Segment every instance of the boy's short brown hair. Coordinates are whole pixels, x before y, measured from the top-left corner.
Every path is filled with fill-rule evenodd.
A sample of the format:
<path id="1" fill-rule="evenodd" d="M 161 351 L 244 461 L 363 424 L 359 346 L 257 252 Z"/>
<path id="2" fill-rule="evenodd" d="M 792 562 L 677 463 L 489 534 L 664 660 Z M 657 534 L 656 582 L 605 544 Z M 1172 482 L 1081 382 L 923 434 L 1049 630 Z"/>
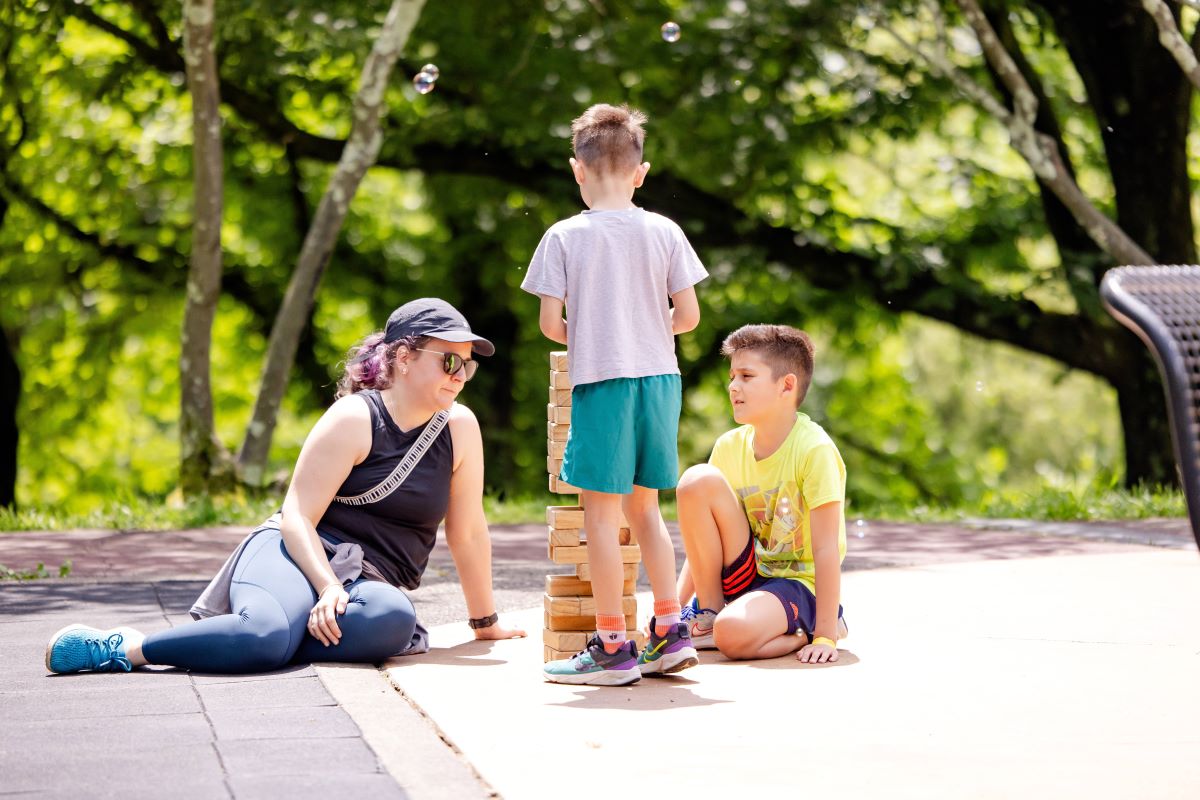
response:
<path id="1" fill-rule="evenodd" d="M 789 373 L 797 375 L 797 408 L 803 401 L 811 384 L 815 351 L 811 338 L 804 332 L 789 325 L 754 324 L 743 326 L 732 333 L 723 341 L 721 354 L 730 360 L 737 351 L 748 350 L 756 352 L 771 369 L 772 379 L 776 380 Z"/>
<path id="2" fill-rule="evenodd" d="M 619 107 L 607 104 L 597 104 L 590 107 L 572 123 L 572 143 L 575 156 L 587 166 L 601 172 L 628 172 L 641 164 L 645 134 L 642 126 L 647 120 L 646 114 L 625 105 Z"/>

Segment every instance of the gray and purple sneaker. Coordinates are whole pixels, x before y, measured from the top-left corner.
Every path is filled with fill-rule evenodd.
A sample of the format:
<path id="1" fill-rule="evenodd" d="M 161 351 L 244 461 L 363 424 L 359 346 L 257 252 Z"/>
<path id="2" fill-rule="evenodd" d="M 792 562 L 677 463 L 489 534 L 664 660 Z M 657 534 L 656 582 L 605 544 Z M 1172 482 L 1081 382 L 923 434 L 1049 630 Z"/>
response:
<path id="1" fill-rule="evenodd" d="M 663 637 L 657 635 L 655 627 L 655 618 L 651 617 L 649 628 L 649 637 L 642 653 L 638 659 L 638 666 L 643 676 L 657 676 L 677 673 L 699 663 L 696 649 L 692 645 L 688 624 L 683 622 L 673 624 Z"/>
<path id="2" fill-rule="evenodd" d="M 552 661 L 545 664 L 543 670 L 544 677 L 549 681 L 558 683 L 615 686 L 630 684 L 640 679 L 639 660 L 636 645 L 633 641 L 627 641 L 612 655 L 606 651 L 598 636 L 593 635 L 584 650 L 568 659 Z"/>

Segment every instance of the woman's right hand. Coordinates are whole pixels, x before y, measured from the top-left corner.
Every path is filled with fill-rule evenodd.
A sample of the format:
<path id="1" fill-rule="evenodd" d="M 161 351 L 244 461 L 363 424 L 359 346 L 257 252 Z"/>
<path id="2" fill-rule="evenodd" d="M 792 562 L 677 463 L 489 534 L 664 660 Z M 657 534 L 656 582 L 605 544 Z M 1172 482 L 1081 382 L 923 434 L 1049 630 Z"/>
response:
<path id="1" fill-rule="evenodd" d="M 349 597 L 341 583 L 330 583 L 321 591 L 318 601 L 310 612 L 307 628 L 308 632 L 326 646 L 336 645 L 340 642 L 341 632 L 336 620 L 338 615 L 345 613 Z"/>

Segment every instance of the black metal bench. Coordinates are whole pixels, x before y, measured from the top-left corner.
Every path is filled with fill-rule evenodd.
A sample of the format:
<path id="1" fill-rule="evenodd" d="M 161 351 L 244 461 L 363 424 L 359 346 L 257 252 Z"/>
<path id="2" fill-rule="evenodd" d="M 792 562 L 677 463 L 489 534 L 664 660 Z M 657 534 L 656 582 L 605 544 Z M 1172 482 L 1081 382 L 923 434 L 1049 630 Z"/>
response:
<path id="1" fill-rule="evenodd" d="M 1200 266 L 1148 266 L 1144 267 L 1118 267 L 1107 272 L 1101 284 L 1100 294 L 1106 308 L 1117 320 L 1138 335 L 1154 355 L 1163 377 L 1173 442 L 1194 536 L 1200 546 Z"/>

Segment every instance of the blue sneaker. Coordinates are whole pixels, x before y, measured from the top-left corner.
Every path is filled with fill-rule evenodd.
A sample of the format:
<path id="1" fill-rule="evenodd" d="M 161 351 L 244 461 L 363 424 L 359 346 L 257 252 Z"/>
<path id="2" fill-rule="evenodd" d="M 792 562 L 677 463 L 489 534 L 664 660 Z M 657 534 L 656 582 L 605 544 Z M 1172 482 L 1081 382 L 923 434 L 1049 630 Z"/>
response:
<path id="1" fill-rule="evenodd" d="M 716 649 L 714 634 L 714 626 L 718 612 L 711 609 L 699 609 L 697 598 L 693 598 L 692 602 L 682 607 L 681 614 L 681 619 L 688 627 L 692 646 L 697 650 Z"/>
<path id="2" fill-rule="evenodd" d="M 656 621 L 653 616 L 650 621 L 646 646 L 637 660 L 642 675 L 660 675 L 673 674 L 699 664 L 696 648 L 692 646 L 688 623 L 682 622 L 672 625 L 664 636 L 658 636 L 655 630 Z"/>
<path id="3" fill-rule="evenodd" d="M 557 660 L 546 663 L 543 670 L 544 676 L 547 680 L 555 683 L 618 686 L 632 683 L 640 679 L 641 675 L 638 665 L 638 655 L 636 645 L 633 641 L 626 641 L 615 653 L 609 654 L 604 648 L 598 636 L 593 635 L 584 650 L 568 659 Z"/>
<path id="4" fill-rule="evenodd" d="M 125 632 L 132 632 L 125 627 L 106 631 L 77 624 L 65 627 L 52 636 L 47 646 L 45 661 L 48 671 L 60 674 L 74 673 L 82 671 L 108 672 L 113 671 L 131 672 L 132 666 L 125 653 L 124 644 Z"/>

